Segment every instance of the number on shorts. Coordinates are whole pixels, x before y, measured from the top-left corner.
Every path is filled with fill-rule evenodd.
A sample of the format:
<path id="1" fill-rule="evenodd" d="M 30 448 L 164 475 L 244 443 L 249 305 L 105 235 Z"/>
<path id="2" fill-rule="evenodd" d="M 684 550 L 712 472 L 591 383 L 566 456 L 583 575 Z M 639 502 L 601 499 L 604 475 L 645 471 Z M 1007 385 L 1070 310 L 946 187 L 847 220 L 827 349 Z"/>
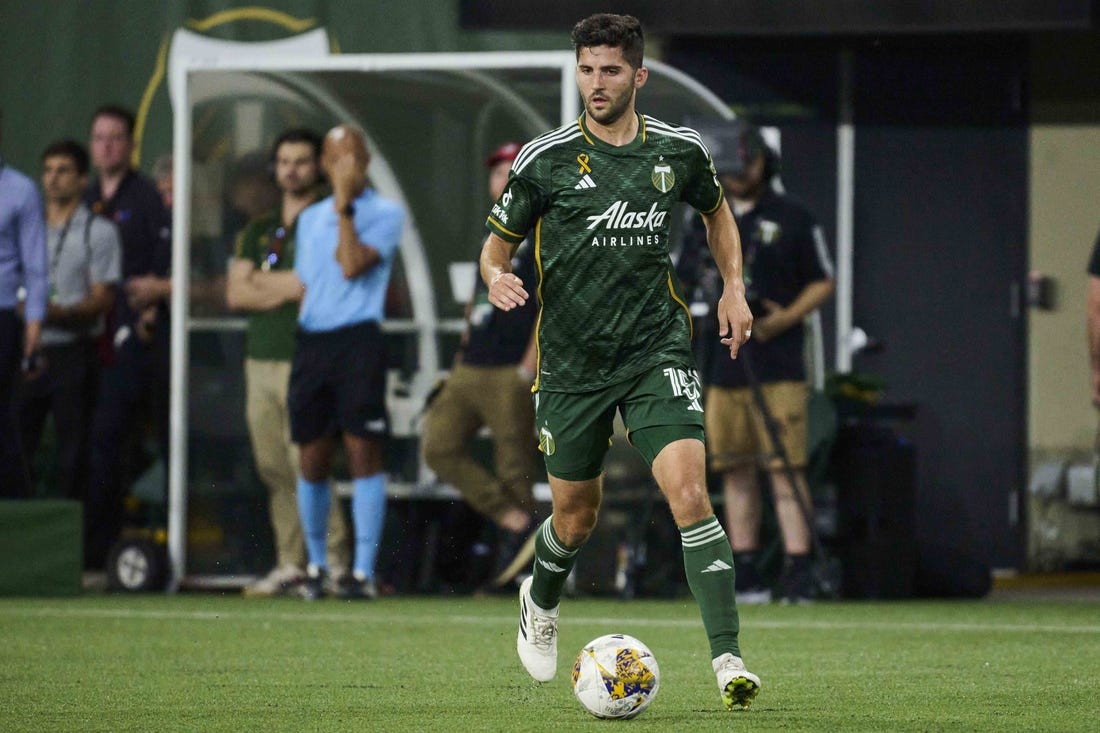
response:
<path id="1" fill-rule="evenodd" d="M 663 372 L 670 381 L 673 395 L 683 397 L 689 402 L 687 410 L 702 412 L 700 378 L 696 370 L 686 370 L 674 367 L 663 368 Z"/>

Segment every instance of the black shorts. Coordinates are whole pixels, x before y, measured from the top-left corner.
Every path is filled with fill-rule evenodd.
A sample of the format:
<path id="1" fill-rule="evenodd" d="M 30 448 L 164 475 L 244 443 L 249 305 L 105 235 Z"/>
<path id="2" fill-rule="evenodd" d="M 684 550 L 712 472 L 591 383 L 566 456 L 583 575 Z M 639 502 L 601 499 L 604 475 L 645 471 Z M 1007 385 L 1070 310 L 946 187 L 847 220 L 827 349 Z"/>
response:
<path id="1" fill-rule="evenodd" d="M 385 406 L 386 360 L 383 335 L 377 322 L 369 321 L 329 331 L 319 332 L 298 331 L 289 384 L 288 405 L 292 440 L 296 443 L 307 443 L 336 432 L 345 432 L 362 437 L 385 438 L 389 432 L 389 421 Z"/>

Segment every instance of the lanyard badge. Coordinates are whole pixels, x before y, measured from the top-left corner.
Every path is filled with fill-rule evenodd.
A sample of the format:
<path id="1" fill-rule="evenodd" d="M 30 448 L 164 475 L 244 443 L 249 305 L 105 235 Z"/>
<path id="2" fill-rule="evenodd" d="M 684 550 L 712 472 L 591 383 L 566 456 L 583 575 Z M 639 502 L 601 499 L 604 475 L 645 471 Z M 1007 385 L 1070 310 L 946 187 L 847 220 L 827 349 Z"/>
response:
<path id="1" fill-rule="evenodd" d="M 287 228 L 284 226 L 279 226 L 274 231 L 264 255 L 261 265 L 261 271 L 269 271 L 277 266 L 282 257 L 283 244 L 287 236 Z"/>

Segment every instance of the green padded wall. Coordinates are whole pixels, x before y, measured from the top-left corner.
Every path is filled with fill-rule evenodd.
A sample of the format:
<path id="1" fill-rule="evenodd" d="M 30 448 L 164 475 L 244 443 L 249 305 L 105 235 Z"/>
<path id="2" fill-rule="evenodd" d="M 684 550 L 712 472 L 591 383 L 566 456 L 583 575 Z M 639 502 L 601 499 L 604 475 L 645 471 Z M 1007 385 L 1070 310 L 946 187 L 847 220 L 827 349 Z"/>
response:
<path id="1" fill-rule="evenodd" d="M 81 589 L 82 553 L 82 508 L 79 502 L 64 500 L 0 500 L 0 595 L 41 596 L 77 595 Z"/>

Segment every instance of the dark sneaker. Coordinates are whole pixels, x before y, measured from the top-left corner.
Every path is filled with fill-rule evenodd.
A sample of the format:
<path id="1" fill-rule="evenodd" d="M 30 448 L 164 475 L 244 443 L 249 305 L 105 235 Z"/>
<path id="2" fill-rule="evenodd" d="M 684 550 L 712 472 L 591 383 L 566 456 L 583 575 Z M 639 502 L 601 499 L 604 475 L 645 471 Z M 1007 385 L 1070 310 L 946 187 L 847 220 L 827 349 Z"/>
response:
<path id="1" fill-rule="evenodd" d="M 495 567 L 488 586 L 497 588 L 507 585 L 522 571 L 529 568 L 534 557 L 536 534 L 539 525 L 533 523 L 523 532 L 512 532 L 505 530 L 499 530 L 500 536 L 497 546 Z"/>
<path id="2" fill-rule="evenodd" d="M 771 589 L 761 586 L 754 586 L 736 590 L 736 602 L 740 605 L 757 605 L 770 603 L 772 599 L 772 593 Z"/>
<path id="3" fill-rule="evenodd" d="M 344 575 L 338 580 L 336 594 L 338 598 L 346 600 L 372 600 L 378 598 L 378 591 L 374 580 L 349 573 Z"/>
<path id="4" fill-rule="evenodd" d="M 812 603 L 816 595 L 812 564 L 808 556 L 800 556 L 788 559 L 785 563 L 778 585 L 778 592 L 781 604 L 805 604 Z"/>
<path id="5" fill-rule="evenodd" d="M 325 569 L 312 565 L 308 565 L 306 575 L 300 586 L 300 593 L 303 598 L 308 601 L 314 601 L 323 598 L 325 594 L 325 585 L 327 574 Z"/>
<path id="6" fill-rule="evenodd" d="M 753 605 L 770 603 L 772 599 L 772 591 L 764 582 L 756 567 L 757 552 L 753 551 L 742 551 L 734 553 L 735 579 L 735 590 L 736 600 L 739 605 Z"/>

